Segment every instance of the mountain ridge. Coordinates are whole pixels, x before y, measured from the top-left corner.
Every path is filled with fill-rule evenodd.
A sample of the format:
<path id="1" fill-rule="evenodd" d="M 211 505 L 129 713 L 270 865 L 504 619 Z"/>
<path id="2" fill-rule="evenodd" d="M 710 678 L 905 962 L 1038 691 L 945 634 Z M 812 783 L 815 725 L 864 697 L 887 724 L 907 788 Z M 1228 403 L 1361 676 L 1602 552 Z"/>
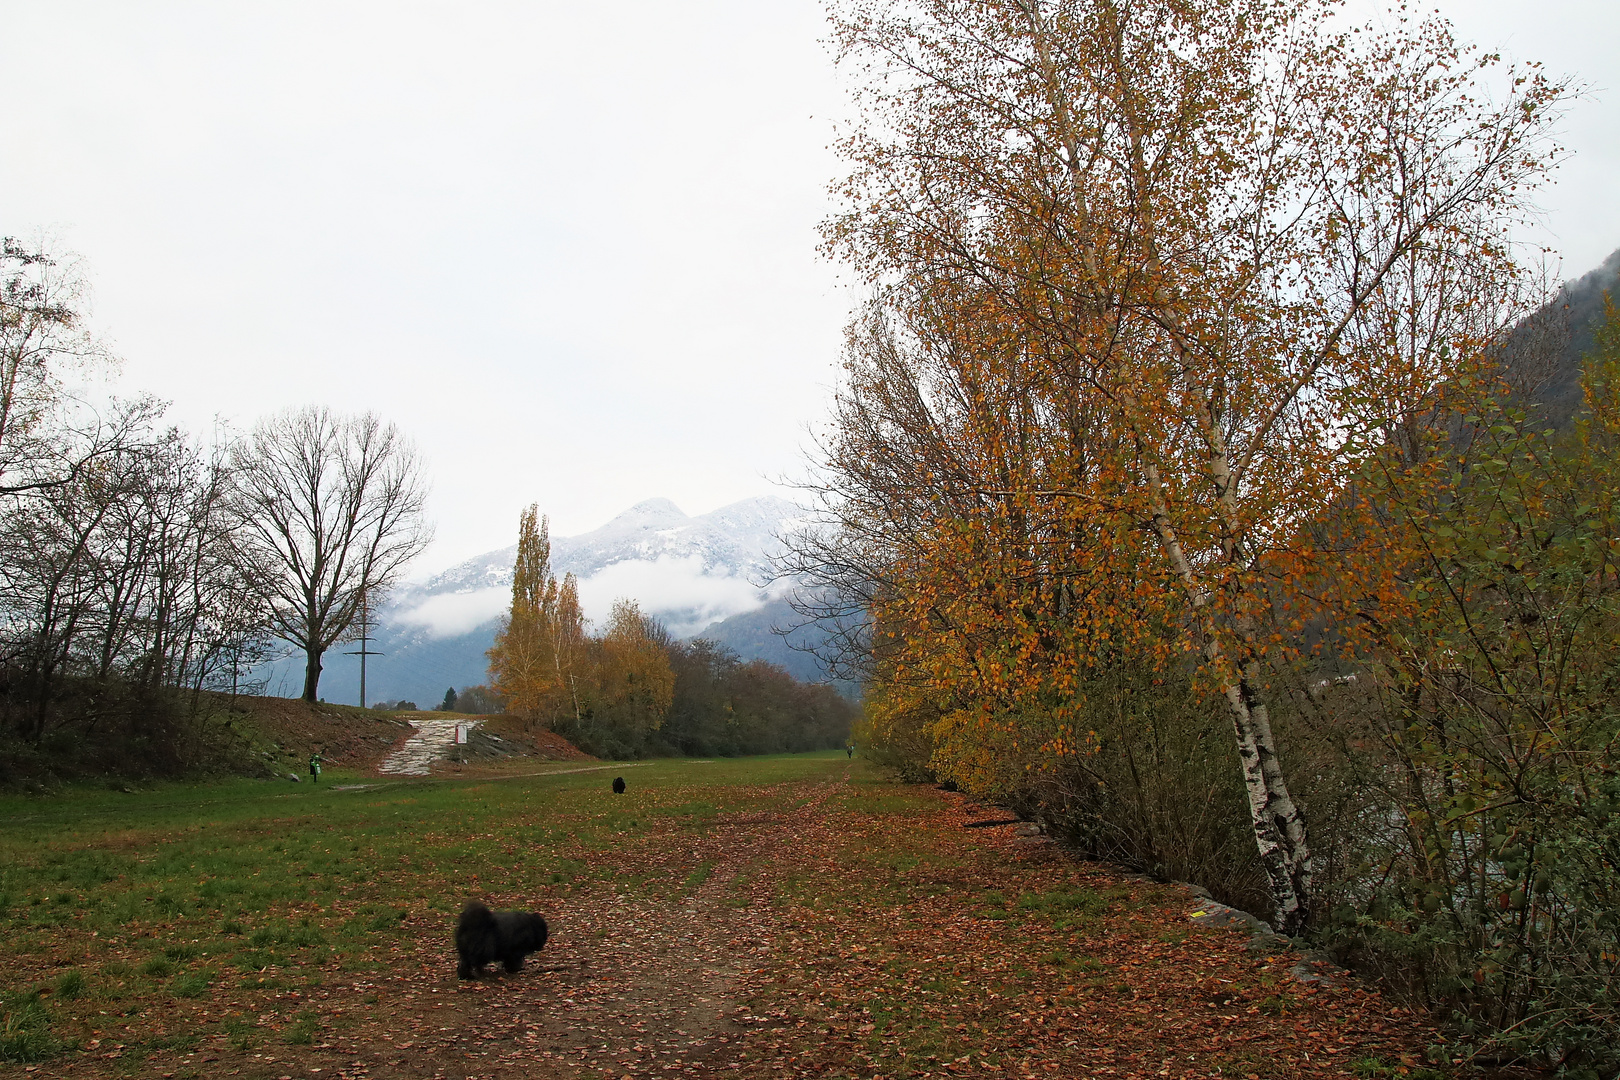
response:
<path id="1" fill-rule="evenodd" d="M 766 659 L 788 668 L 796 677 L 820 680 L 814 658 L 767 631 L 791 582 L 777 581 L 774 561 L 780 538 L 802 520 L 803 508 L 778 496 L 764 495 L 731 503 L 702 515 L 688 515 L 669 499 L 655 497 L 641 501 L 590 532 L 551 539 L 553 574 L 575 573 L 587 616 L 601 622 L 615 598 L 630 597 L 681 640 L 712 632 L 745 659 Z M 509 604 L 516 544 L 468 558 L 423 581 L 400 587 L 376 613 L 367 673 L 367 697 L 373 700 L 437 701 L 447 688 L 483 684 L 487 679 L 486 651 Z M 323 698 L 350 703 L 359 699 L 358 659 L 340 645 L 326 654 L 321 684 Z M 295 692 L 297 657 L 260 669 L 271 693 Z"/>
<path id="2" fill-rule="evenodd" d="M 767 495 L 737 501 L 700 516 L 688 516 L 667 498 L 644 499 L 596 529 L 572 536 L 551 538 L 552 572 L 586 578 L 613 564 L 654 554 L 697 553 L 716 564 L 726 561 L 717 556 L 729 550 L 734 553 L 731 564 L 769 571 L 771 551 L 768 544 L 745 545 L 726 533 L 745 529 L 754 538 L 762 540 L 761 532 L 769 529 L 771 541 L 781 526 L 791 524 L 804 511 L 787 500 Z M 510 586 L 516 551 L 516 543 L 463 560 L 417 585 L 403 586 L 389 603 L 400 608 L 418 596 Z M 719 542 L 704 548 L 700 542 L 704 536 Z M 649 535 L 666 537 L 666 543 L 655 543 Z M 670 542 L 680 535 L 681 543 Z"/>
<path id="3" fill-rule="evenodd" d="M 1547 420 L 1559 427 L 1567 425 L 1583 407 L 1581 384 L 1582 360 L 1595 346 L 1594 332 L 1604 316 L 1603 298 L 1606 292 L 1620 302 L 1620 249 L 1616 249 L 1595 268 L 1563 284 L 1555 296 L 1536 316 L 1562 323 L 1560 330 L 1567 335 L 1550 370 L 1530 396 Z"/>

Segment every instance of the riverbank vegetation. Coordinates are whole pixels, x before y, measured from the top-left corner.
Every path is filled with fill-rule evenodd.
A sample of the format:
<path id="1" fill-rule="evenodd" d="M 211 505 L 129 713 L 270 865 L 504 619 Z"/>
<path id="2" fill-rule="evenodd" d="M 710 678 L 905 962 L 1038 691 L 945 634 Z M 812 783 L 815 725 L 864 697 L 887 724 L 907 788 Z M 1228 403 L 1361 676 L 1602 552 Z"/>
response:
<path id="1" fill-rule="evenodd" d="M 858 740 L 883 761 L 1043 817 L 1097 854 L 1205 885 L 1295 934 L 1327 940 L 1458 1019 L 1477 1058 L 1539 1059 L 1580 1075 L 1612 1074 L 1620 1006 L 1620 716 L 1615 713 L 1617 338 L 1613 312 L 1584 376 L 1584 418 L 1556 430 L 1534 404 L 1557 339 L 1557 309 L 1513 239 L 1558 152 L 1549 134 L 1568 89 L 1542 71 L 1461 46 L 1438 18 L 1347 29 L 1324 6 L 1185 2 L 960 4 L 844 4 L 835 35 L 866 120 L 845 142 L 847 209 L 826 226 L 827 246 L 864 276 L 873 297 L 849 327 L 844 383 L 823 446 L 822 526 L 802 535 L 788 569 L 813 582 L 809 614 L 866 620 L 867 719 Z"/>

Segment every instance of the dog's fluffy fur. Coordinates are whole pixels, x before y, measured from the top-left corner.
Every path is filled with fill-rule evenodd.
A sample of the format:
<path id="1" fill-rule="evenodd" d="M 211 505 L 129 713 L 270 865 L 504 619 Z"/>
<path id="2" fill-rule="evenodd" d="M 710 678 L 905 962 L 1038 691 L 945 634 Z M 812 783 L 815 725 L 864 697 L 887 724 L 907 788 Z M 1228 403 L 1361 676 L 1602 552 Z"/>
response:
<path id="1" fill-rule="evenodd" d="M 548 937 L 547 924 L 542 917 L 534 913 L 514 911 L 492 911 L 480 901 L 470 901 L 460 915 L 454 938 L 459 957 L 458 977 L 469 980 L 487 964 L 500 961 L 508 973 L 520 970 L 525 956 L 542 949 Z"/>
<path id="2" fill-rule="evenodd" d="M 625 792 L 626 786 L 624 779 L 618 776 L 612 783 L 612 790 L 617 794 L 621 794 Z"/>

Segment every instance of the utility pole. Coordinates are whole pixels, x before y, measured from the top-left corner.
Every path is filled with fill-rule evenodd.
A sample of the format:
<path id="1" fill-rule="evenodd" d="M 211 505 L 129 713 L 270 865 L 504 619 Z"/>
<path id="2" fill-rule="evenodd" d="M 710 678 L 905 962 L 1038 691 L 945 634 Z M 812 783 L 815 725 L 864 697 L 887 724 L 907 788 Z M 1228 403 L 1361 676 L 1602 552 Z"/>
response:
<path id="1" fill-rule="evenodd" d="M 231 656 L 232 682 L 231 700 L 234 707 L 238 693 L 240 666 L 240 655 L 241 649 L 239 640 L 235 640 L 223 646 L 223 650 Z"/>
<path id="2" fill-rule="evenodd" d="M 366 593 L 362 591 L 360 624 L 361 628 L 360 650 L 347 652 L 346 655 L 356 655 L 360 657 L 360 707 L 367 708 L 366 685 L 366 657 L 372 655 L 385 655 L 381 652 L 375 652 L 368 649 L 369 633 L 369 622 L 368 599 Z"/>

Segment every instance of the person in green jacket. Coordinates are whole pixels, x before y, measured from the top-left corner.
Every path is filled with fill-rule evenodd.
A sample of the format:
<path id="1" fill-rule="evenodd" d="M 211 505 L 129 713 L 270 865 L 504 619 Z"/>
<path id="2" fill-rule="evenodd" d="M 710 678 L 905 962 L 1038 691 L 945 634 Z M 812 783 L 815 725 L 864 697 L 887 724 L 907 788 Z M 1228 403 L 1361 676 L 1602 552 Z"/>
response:
<path id="1" fill-rule="evenodd" d="M 318 784 L 322 761 L 322 756 L 318 750 L 313 752 L 309 761 L 309 768 L 313 783 Z"/>

